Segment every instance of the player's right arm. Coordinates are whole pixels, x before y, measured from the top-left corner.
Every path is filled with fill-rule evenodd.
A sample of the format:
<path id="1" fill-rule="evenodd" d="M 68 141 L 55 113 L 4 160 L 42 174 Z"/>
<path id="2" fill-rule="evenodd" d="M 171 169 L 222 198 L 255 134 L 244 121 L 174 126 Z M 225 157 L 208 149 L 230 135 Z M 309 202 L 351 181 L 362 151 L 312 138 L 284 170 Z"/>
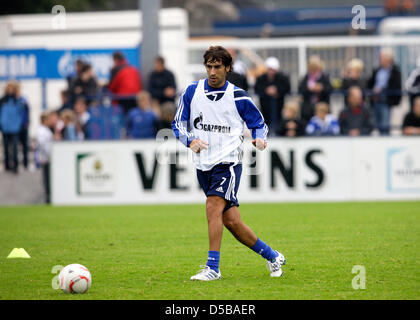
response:
<path id="1" fill-rule="evenodd" d="M 180 99 L 177 111 L 174 119 L 171 124 L 173 132 L 176 138 L 180 140 L 185 146 L 190 147 L 193 152 L 198 153 L 203 149 L 207 149 L 207 143 L 203 141 L 196 138 L 193 133 L 188 130 L 188 124 L 190 120 L 191 101 L 194 95 L 195 90 L 197 86 L 198 82 L 194 82 L 193 84 L 189 85 L 183 93 Z"/>

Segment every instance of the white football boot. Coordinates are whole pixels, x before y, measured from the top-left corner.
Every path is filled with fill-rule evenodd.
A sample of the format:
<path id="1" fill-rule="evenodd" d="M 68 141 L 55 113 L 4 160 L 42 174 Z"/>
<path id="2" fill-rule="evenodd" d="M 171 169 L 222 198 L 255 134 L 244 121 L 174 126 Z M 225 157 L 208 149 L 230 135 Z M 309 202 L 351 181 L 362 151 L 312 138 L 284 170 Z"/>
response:
<path id="1" fill-rule="evenodd" d="M 277 250 L 278 256 L 272 261 L 267 260 L 267 266 L 271 273 L 270 276 L 273 277 L 278 277 L 282 276 L 282 265 L 284 265 L 286 264 L 286 260 L 284 256 L 280 253 Z"/>
<path id="2" fill-rule="evenodd" d="M 221 275 L 220 271 L 217 273 L 209 267 L 207 266 L 199 266 L 203 268 L 199 273 L 195 275 L 190 278 L 192 280 L 205 281 L 209 281 L 221 279 Z"/>

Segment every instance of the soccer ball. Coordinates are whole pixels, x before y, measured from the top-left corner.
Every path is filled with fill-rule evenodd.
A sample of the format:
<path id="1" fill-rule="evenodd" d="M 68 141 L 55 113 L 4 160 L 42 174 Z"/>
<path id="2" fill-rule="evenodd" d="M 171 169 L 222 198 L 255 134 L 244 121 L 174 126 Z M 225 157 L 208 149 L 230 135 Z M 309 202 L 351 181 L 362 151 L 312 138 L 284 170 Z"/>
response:
<path id="1" fill-rule="evenodd" d="M 89 271 L 85 266 L 78 264 L 70 264 L 63 268 L 59 274 L 58 278 L 59 280 L 59 286 L 62 291 L 66 293 L 86 293 L 90 287 L 92 282 L 91 275 Z"/>

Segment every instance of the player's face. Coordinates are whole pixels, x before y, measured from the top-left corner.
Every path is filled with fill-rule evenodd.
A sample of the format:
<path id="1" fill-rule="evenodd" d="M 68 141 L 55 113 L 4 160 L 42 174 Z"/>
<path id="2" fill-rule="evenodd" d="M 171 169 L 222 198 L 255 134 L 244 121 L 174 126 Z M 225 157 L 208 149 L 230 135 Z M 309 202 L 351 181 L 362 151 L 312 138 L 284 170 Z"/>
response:
<path id="1" fill-rule="evenodd" d="M 226 77 L 227 72 L 229 71 L 228 68 L 223 65 L 221 61 L 210 61 L 205 64 L 208 78 L 209 84 L 211 87 L 218 88 L 222 87 L 225 83 Z"/>

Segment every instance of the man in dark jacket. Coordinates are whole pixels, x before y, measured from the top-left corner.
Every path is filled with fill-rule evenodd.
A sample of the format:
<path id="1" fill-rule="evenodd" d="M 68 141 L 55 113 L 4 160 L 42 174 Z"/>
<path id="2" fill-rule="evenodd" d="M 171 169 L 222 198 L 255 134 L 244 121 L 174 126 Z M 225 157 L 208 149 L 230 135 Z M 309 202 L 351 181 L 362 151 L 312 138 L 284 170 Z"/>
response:
<path id="1" fill-rule="evenodd" d="M 72 87 L 69 89 L 71 97 L 71 102 L 74 104 L 76 100 L 80 97 L 84 97 L 87 101 L 88 104 L 95 99 L 97 94 L 99 90 L 99 86 L 94 74 L 93 70 L 91 65 L 85 64 L 82 68 L 81 73 L 73 83 Z"/>
<path id="2" fill-rule="evenodd" d="M 308 72 L 300 82 L 298 90 L 303 99 L 301 109 L 301 118 L 305 123 L 309 122 L 313 115 L 314 115 L 315 105 L 320 102 L 324 102 L 330 105 L 330 96 L 332 89 L 328 75 L 323 72 L 324 68 L 324 63 L 318 55 L 313 55 L 309 57 L 308 64 Z"/>
<path id="3" fill-rule="evenodd" d="M 388 135 L 390 131 L 390 124 L 391 108 L 400 103 L 402 93 L 401 92 L 401 74 L 398 67 L 394 64 L 392 51 L 388 49 L 383 49 L 380 53 L 380 66 L 373 71 L 372 75 L 368 81 L 367 87 L 371 92 L 371 105 L 373 109 L 377 126 L 382 136 L 383 135 Z"/>
<path id="4" fill-rule="evenodd" d="M 248 82 L 246 76 L 243 75 L 237 72 L 233 69 L 227 76 L 226 78 L 229 82 L 233 84 L 239 88 L 243 89 L 244 91 L 248 91 L 249 87 Z"/>
<path id="5" fill-rule="evenodd" d="M 416 97 L 414 101 L 413 110 L 414 111 L 408 112 L 404 118 L 402 128 L 402 133 L 405 135 L 420 135 L 420 97 Z"/>
<path id="6" fill-rule="evenodd" d="M 174 74 L 166 68 L 164 58 L 160 56 L 156 56 L 154 63 L 154 69 L 151 73 L 149 78 L 148 89 L 153 99 L 157 100 L 161 104 L 168 101 L 173 102 L 175 101 L 176 91 L 176 83 Z"/>
<path id="7" fill-rule="evenodd" d="M 370 134 L 374 128 L 374 125 L 369 111 L 364 107 L 362 90 L 357 86 L 352 86 L 348 91 L 348 97 L 347 106 L 340 114 L 339 119 L 339 123 L 341 134 L 345 135 L 354 136 L 370 135 Z"/>
<path id="8" fill-rule="evenodd" d="M 277 58 L 273 57 L 269 57 L 266 61 L 267 72 L 257 78 L 255 85 L 255 92 L 259 97 L 262 113 L 266 123 L 269 127 L 271 132 L 274 134 L 278 132 L 279 126 L 282 116 L 282 112 L 285 96 L 290 93 L 290 82 L 288 77 L 280 71 L 280 64 Z"/>
<path id="9" fill-rule="evenodd" d="M 247 68 L 244 62 L 239 59 L 237 59 L 237 50 L 232 48 L 226 50 L 228 50 L 228 51 L 231 55 L 233 62 L 233 67 L 230 73 L 227 74 L 226 79 L 227 80 L 231 83 L 244 90 L 244 91 L 248 91 L 249 87 L 248 81 L 247 78 Z"/>

